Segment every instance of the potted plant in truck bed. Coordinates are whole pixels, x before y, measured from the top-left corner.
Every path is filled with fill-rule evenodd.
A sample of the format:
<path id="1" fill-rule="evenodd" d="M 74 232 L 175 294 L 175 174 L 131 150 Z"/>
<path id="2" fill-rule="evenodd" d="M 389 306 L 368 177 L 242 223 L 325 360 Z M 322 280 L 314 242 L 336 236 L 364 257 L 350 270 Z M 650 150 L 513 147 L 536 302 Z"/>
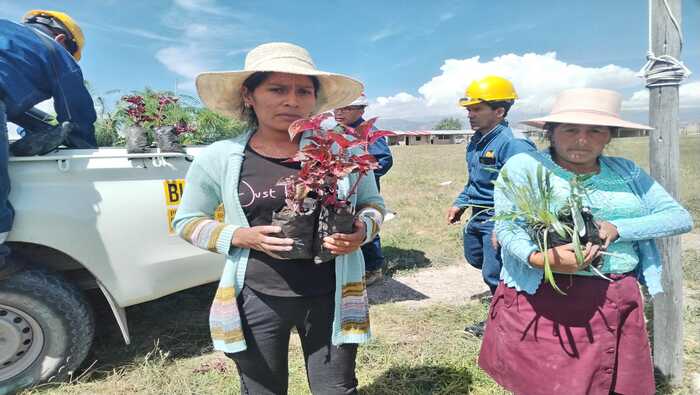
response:
<path id="1" fill-rule="evenodd" d="M 140 153 L 147 152 L 149 145 L 149 135 L 153 135 L 157 145 L 161 152 L 176 152 L 183 153 L 184 150 L 179 143 L 179 137 L 184 134 L 190 134 L 194 132 L 192 111 L 181 104 L 179 97 L 167 93 L 153 91 L 149 89 L 141 93 L 123 96 L 120 101 L 117 113 L 128 122 L 125 134 L 127 149 L 128 153 Z"/>
<path id="2" fill-rule="evenodd" d="M 569 183 L 572 191 L 561 208 L 555 209 L 555 192 L 551 180 L 552 173 L 539 164 L 534 178 L 529 173 L 525 183 L 517 183 L 510 178 L 506 169 L 500 171 L 500 180 L 494 184 L 513 204 L 514 209 L 499 213 L 493 217 L 494 221 L 504 220 L 520 222 L 524 225 L 532 241 L 536 243 L 540 251 L 545 251 L 550 248 L 571 243 L 579 266 L 583 269 L 584 261 L 583 249 L 588 242 L 599 245 L 603 244 L 598 233 L 598 227 L 590 209 L 583 204 L 586 193 L 583 183 L 589 176 L 574 176 Z M 544 278 L 557 292 L 566 295 L 556 284 L 547 254 L 543 254 L 544 260 Z M 590 270 L 608 280 L 598 269 L 602 260 L 598 258 L 584 270 Z M 603 255 L 615 255 L 604 251 Z"/>
<path id="3" fill-rule="evenodd" d="M 393 134 L 392 132 L 374 130 L 373 125 L 377 118 L 370 119 L 354 129 L 335 122 L 331 114 L 326 113 L 307 119 L 296 120 L 289 128 L 290 139 L 303 132 L 310 132 L 308 138 L 310 142 L 297 152 L 289 161 L 302 163 L 299 173 L 279 181 L 285 188 L 286 205 L 273 214 L 272 224 L 281 227 L 280 237 L 288 237 L 296 240 L 292 250 L 278 255 L 284 259 L 313 258 L 316 263 L 328 261 L 336 257 L 323 247 L 323 238 L 335 233 L 353 233 L 354 211 L 348 199 L 356 192 L 360 179 L 371 170 L 378 169 L 379 165 L 374 157 L 367 152 L 368 146 L 379 138 Z M 338 181 L 354 172 L 359 173 L 357 178 L 345 196 L 339 196 Z"/>

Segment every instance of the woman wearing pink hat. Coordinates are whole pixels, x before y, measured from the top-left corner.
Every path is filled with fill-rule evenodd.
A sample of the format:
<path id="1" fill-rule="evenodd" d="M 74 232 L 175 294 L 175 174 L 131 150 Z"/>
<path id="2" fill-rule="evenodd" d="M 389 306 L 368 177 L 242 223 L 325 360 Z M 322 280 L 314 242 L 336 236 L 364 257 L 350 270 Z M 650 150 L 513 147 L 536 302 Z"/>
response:
<path id="1" fill-rule="evenodd" d="M 573 89 L 560 93 L 549 116 L 530 120 L 526 124 L 545 129 L 550 142 L 550 148 L 540 152 L 520 154 L 511 158 L 503 168 L 512 182 L 526 186 L 528 178 L 535 179 L 540 165 L 550 172 L 552 186 L 555 193 L 554 206 L 562 207 L 571 191 L 570 180 L 577 175 L 589 175 L 582 184 L 586 191 L 583 204 L 590 208 L 598 226 L 601 245 L 585 245 L 583 269 L 578 264 L 571 243 L 540 251 L 522 221 L 498 220 L 495 228 L 503 253 L 501 281 L 493 298 L 479 359 L 479 365 L 501 385 L 517 394 L 653 394 L 655 390 L 653 368 L 644 315 L 644 303 L 637 281 L 645 283 L 651 295 L 661 292 L 661 261 L 654 239 L 688 232 L 692 227 L 691 216 L 659 184 L 631 161 L 602 154 L 604 149 L 618 129 L 652 129 L 647 126 L 625 121 L 619 117 L 621 96 L 613 91 L 597 89 Z M 512 211 L 517 206 L 501 188 L 495 188 L 495 215 Z M 544 257 L 546 253 L 557 284 L 566 295 L 562 295 L 543 279 Z M 599 269 L 610 281 L 593 274 L 584 268 L 599 258 L 603 260 Z M 503 182 L 503 170 L 498 182 Z"/>

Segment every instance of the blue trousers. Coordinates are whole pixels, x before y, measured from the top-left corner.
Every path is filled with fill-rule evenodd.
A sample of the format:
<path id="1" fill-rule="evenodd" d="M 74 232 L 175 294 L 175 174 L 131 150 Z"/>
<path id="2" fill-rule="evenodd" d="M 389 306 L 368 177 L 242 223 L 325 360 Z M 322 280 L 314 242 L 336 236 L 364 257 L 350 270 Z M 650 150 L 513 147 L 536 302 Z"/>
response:
<path id="1" fill-rule="evenodd" d="M 10 189 L 10 182 L 8 170 L 9 154 L 9 147 L 6 110 L 4 102 L 0 99 L 0 233 L 9 232 L 12 226 L 14 214 L 13 209 L 8 200 Z M 0 243 L 0 265 L 9 252 L 9 248 L 5 245 Z"/>
<path id="2" fill-rule="evenodd" d="M 491 242 L 492 233 L 494 229 L 494 222 L 489 220 L 491 216 L 485 216 L 481 215 L 473 219 L 463 230 L 464 255 L 469 264 L 482 271 L 482 276 L 484 281 L 489 287 L 492 294 L 494 294 L 499 282 L 502 263 L 500 253 L 500 248 L 494 249 Z"/>
<path id="3" fill-rule="evenodd" d="M 365 271 L 375 271 L 380 269 L 384 267 L 384 263 L 385 261 L 381 247 L 380 237 L 378 234 L 373 241 L 365 244 L 361 247 L 365 263 Z M 377 191 L 380 192 L 380 183 L 379 178 L 381 177 L 375 175 L 375 180 L 377 187 Z"/>
<path id="4" fill-rule="evenodd" d="M 382 252 L 380 239 L 379 235 L 371 242 L 365 244 L 361 247 L 365 263 L 365 271 L 375 271 L 383 268 L 385 259 Z"/>

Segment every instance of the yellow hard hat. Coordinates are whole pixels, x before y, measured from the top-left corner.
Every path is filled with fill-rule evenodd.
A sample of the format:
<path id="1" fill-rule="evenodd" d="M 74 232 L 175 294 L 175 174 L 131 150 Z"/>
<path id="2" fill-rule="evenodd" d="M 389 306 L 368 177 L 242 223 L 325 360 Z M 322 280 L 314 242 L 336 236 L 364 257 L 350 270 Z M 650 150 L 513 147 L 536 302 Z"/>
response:
<path id="1" fill-rule="evenodd" d="M 73 48 L 69 48 L 69 51 L 78 62 L 81 58 L 82 48 L 84 48 L 85 40 L 82 30 L 74 20 L 68 15 L 62 12 L 46 10 L 32 10 L 27 12 L 23 18 L 23 22 L 33 22 L 43 24 L 52 28 L 56 28 L 66 32 L 68 36 L 68 40 L 74 44 Z M 40 19 L 42 17 L 47 20 Z"/>
<path id="2" fill-rule="evenodd" d="M 459 100 L 459 105 L 465 107 L 485 101 L 498 101 L 513 100 L 517 99 L 517 94 L 511 82 L 504 78 L 497 76 L 487 76 L 479 80 L 474 80 L 468 87 L 465 92 L 465 97 Z"/>

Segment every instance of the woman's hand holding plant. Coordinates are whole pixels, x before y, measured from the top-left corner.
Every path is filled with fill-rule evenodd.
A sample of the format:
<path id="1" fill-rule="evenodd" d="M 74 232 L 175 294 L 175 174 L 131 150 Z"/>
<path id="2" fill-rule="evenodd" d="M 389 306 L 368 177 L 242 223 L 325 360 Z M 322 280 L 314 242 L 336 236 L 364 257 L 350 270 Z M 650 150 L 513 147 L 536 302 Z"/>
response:
<path id="1" fill-rule="evenodd" d="M 336 233 L 324 238 L 324 248 L 328 249 L 333 255 L 344 255 L 354 251 L 360 248 L 366 236 L 366 225 L 361 219 L 355 219 L 354 226 L 353 225 L 354 233 L 348 234 Z"/>
<path id="2" fill-rule="evenodd" d="M 597 224 L 599 228 L 599 236 L 603 242 L 602 250 L 607 250 L 608 246 L 619 238 L 619 233 L 617 227 L 613 224 L 609 222 L 605 221 L 598 221 Z"/>
<path id="3" fill-rule="evenodd" d="M 294 240 L 290 238 L 282 238 L 270 236 L 270 234 L 280 233 L 281 229 L 279 226 L 265 225 L 267 226 L 255 226 L 248 228 L 240 228 L 235 231 L 231 243 L 234 247 L 254 249 L 265 253 L 271 256 L 275 257 L 275 252 L 286 251 L 291 251 Z"/>
<path id="4" fill-rule="evenodd" d="M 587 243 L 583 252 L 584 258 L 584 263 L 581 267 L 577 262 L 573 244 L 568 244 L 554 247 L 547 250 L 549 260 L 549 264 L 553 272 L 561 273 L 572 274 L 590 265 L 600 254 L 601 246 L 595 245 Z M 537 251 L 531 254 L 529 258 L 529 263 L 534 267 L 544 269 L 544 253 Z"/>

